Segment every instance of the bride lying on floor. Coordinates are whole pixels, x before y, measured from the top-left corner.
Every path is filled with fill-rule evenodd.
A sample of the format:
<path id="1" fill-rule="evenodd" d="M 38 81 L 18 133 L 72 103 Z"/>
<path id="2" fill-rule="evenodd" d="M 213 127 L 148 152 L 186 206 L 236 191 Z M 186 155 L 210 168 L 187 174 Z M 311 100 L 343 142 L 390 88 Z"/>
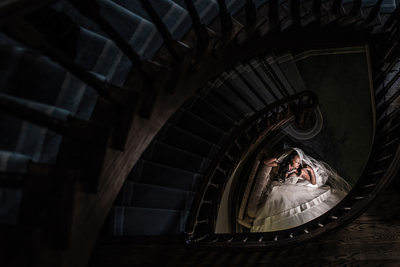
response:
<path id="1" fill-rule="evenodd" d="M 271 184 L 267 191 L 267 196 L 265 202 L 261 203 L 257 210 L 255 219 L 251 228 L 251 232 L 266 232 L 282 230 L 292 228 L 303 224 L 320 216 L 335 206 L 351 189 L 350 185 L 342 178 L 327 164 L 308 156 L 299 148 L 293 148 L 288 151 L 278 158 L 273 158 L 268 160 L 264 160 L 264 164 L 273 168 L 277 174 L 275 179 Z"/>

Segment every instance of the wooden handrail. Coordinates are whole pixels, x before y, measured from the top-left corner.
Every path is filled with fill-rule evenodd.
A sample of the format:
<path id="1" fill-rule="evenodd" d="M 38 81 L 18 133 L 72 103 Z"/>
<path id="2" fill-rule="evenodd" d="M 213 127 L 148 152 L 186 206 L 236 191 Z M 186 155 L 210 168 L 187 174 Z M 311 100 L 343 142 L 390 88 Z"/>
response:
<path id="1" fill-rule="evenodd" d="M 301 226 L 286 230 L 270 233 L 216 234 L 212 232 L 213 226 L 213 220 L 216 215 L 214 207 L 214 214 L 199 218 L 199 220 L 205 221 L 198 225 L 199 231 L 196 230 L 196 219 L 199 214 L 191 214 L 188 224 L 186 235 L 188 244 L 203 246 L 219 246 L 242 247 L 244 241 L 247 247 L 257 247 L 274 246 L 278 243 L 282 245 L 307 240 L 310 238 L 309 232 L 313 231 L 315 235 L 333 229 L 339 225 L 347 222 L 359 214 L 366 208 L 368 204 L 390 181 L 400 170 L 398 166 L 397 162 L 400 157 L 400 140 L 397 133 L 400 129 L 400 123 L 391 119 L 400 113 L 400 107 L 393 109 L 390 113 L 380 110 L 379 115 L 389 119 L 382 119 L 376 131 L 375 138 L 368 162 L 367 166 L 351 192 L 335 207 L 323 215 Z M 211 166 L 205 177 L 207 180 L 201 185 L 200 192 L 206 192 L 207 186 L 212 183 L 216 183 L 220 188 L 224 186 L 223 181 L 219 184 L 212 180 L 213 178 L 212 168 L 217 166 L 219 161 L 223 159 L 226 149 L 224 145 L 216 158 L 217 163 Z M 390 89 L 394 86 L 395 82 L 399 77 L 397 73 L 385 87 L 379 92 L 379 99 L 383 99 Z M 400 91 L 396 89 L 396 92 L 388 97 L 387 104 L 400 98 Z M 199 199 L 209 201 L 207 205 L 212 205 L 216 202 L 213 198 L 205 199 L 203 194 Z M 196 208 L 200 208 L 197 204 L 197 195 L 194 204 Z M 388 105 L 383 105 L 381 109 L 387 109 Z M 224 170 L 225 174 L 229 175 L 229 170 Z M 245 131 L 244 127 L 239 130 Z M 233 140 L 229 139 L 227 143 Z"/>

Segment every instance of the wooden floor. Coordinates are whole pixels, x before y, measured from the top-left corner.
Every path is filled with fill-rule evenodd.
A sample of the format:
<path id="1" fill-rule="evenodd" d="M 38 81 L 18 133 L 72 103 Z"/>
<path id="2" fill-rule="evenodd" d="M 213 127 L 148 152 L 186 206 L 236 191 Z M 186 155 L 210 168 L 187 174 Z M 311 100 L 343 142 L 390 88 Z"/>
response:
<path id="1" fill-rule="evenodd" d="M 194 266 L 206 266 L 211 265 L 216 266 L 344 266 L 400 266 L 400 191 L 390 186 L 363 215 L 341 230 L 327 235 L 318 240 L 299 246 L 283 250 L 247 250 L 219 249 L 207 250 L 185 248 L 177 237 L 167 241 L 163 239 L 158 242 L 150 242 L 125 239 L 116 239 L 99 241 L 93 254 L 90 265 L 94 267 L 107 266 Z"/>

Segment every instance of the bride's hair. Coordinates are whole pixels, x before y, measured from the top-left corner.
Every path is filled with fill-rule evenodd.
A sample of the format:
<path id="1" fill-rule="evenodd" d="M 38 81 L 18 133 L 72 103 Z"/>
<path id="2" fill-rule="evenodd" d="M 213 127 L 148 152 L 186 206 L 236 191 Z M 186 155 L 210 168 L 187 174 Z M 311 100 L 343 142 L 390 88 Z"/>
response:
<path id="1" fill-rule="evenodd" d="M 285 152 L 286 155 L 280 163 L 279 165 L 278 174 L 278 178 L 283 180 L 284 181 L 285 181 L 286 173 L 288 172 L 289 166 L 293 161 L 295 156 L 301 156 L 293 149 L 291 149 Z M 301 163 L 299 167 L 296 171 L 297 175 L 300 175 L 302 167 L 302 165 Z"/>
<path id="2" fill-rule="evenodd" d="M 307 166 L 311 167 L 314 171 L 316 178 L 316 182 L 318 186 L 322 186 L 327 183 L 333 189 L 341 191 L 346 193 L 350 191 L 351 187 L 349 183 L 338 174 L 335 170 L 322 160 L 317 160 L 310 156 L 307 156 L 301 149 L 293 147 L 283 153 L 277 160 L 280 165 L 278 173 L 278 178 L 284 180 L 284 178 L 288 169 L 288 165 L 292 162 L 294 157 L 297 155 L 300 157 L 301 164 L 298 170 L 301 170 L 302 166 Z"/>

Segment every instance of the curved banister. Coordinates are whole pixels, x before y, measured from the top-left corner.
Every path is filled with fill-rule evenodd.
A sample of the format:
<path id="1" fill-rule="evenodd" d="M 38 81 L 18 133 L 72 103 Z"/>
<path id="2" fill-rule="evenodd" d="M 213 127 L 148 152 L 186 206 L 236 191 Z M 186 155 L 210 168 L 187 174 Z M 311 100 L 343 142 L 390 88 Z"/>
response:
<path id="1" fill-rule="evenodd" d="M 217 155 L 216 155 L 208 169 L 196 194 L 189 217 L 186 228 L 187 242 L 191 243 L 195 233 L 195 229 L 198 224 L 203 223 L 214 224 L 216 216 L 218 210 L 217 206 L 224 187 L 231 171 L 235 168 L 238 161 L 243 153 L 247 151 L 248 145 L 254 143 L 257 139 L 262 138 L 270 131 L 282 126 L 282 124 L 293 120 L 295 116 L 292 112 L 297 112 L 302 113 L 303 110 L 307 110 L 315 108 L 318 103 L 316 96 L 310 91 L 305 91 L 288 97 L 269 105 L 255 113 L 242 123 L 235 127 Z M 200 210 L 205 202 L 213 209 L 208 219 L 199 219 Z M 211 199 L 205 199 L 206 194 L 210 192 L 209 188 L 220 191 Z M 272 113 L 277 115 L 276 121 L 271 124 L 268 119 L 274 116 L 267 117 Z M 220 180 L 216 182 L 212 179 L 216 173 L 221 173 Z M 298 110 L 294 111 L 290 110 L 294 103 Z M 244 145 L 239 143 L 245 134 L 245 138 Z M 224 164 L 231 166 L 227 169 L 219 166 Z M 309 103 L 304 103 L 304 98 L 308 98 Z M 281 111 L 286 114 L 281 117 L 279 115 Z M 234 153 L 239 155 L 233 156 Z"/>
<path id="2" fill-rule="evenodd" d="M 264 233 L 214 234 L 213 215 L 218 209 L 218 204 L 214 201 L 219 201 L 220 197 L 211 200 L 207 199 L 207 203 L 211 208 L 207 218 L 198 218 L 199 210 L 204 203 L 204 194 L 212 180 L 213 172 L 218 170 L 209 169 L 206 179 L 202 185 L 193 207 L 186 232 L 186 242 L 191 245 L 208 246 L 251 247 L 277 247 L 305 241 L 334 229 L 340 225 L 342 226 L 354 219 L 367 209 L 370 203 L 390 182 L 399 172 L 400 152 L 400 124 L 398 118 L 400 111 L 400 106 L 394 107 L 393 103 L 400 99 L 400 91 L 397 87 L 394 93 L 390 93 L 400 76 L 395 75 L 390 81 L 375 97 L 376 103 L 383 103 L 376 111 L 376 118 L 379 122 L 375 135 L 371 152 L 365 169 L 351 191 L 333 208 L 323 215 L 307 223 L 290 229 Z M 212 167 L 218 167 L 218 162 L 224 157 L 223 148 Z M 241 124 L 238 129 L 243 131 L 254 121 L 252 116 L 245 126 Z M 389 69 L 383 68 L 378 73 L 384 72 L 389 73 Z M 196 232 L 196 223 L 200 226 L 200 231 Z M 396 55 L 393 60 L 397 61 L 400 55 Z M 394 66 L 393 62 L 387 62 L 390 66 Z M 226 142 L 232 142 L 232 138 Z M 228 179 L 226 174 L 224 179 Z M 390 112 L 386 111 L 391 108 Z"/>

